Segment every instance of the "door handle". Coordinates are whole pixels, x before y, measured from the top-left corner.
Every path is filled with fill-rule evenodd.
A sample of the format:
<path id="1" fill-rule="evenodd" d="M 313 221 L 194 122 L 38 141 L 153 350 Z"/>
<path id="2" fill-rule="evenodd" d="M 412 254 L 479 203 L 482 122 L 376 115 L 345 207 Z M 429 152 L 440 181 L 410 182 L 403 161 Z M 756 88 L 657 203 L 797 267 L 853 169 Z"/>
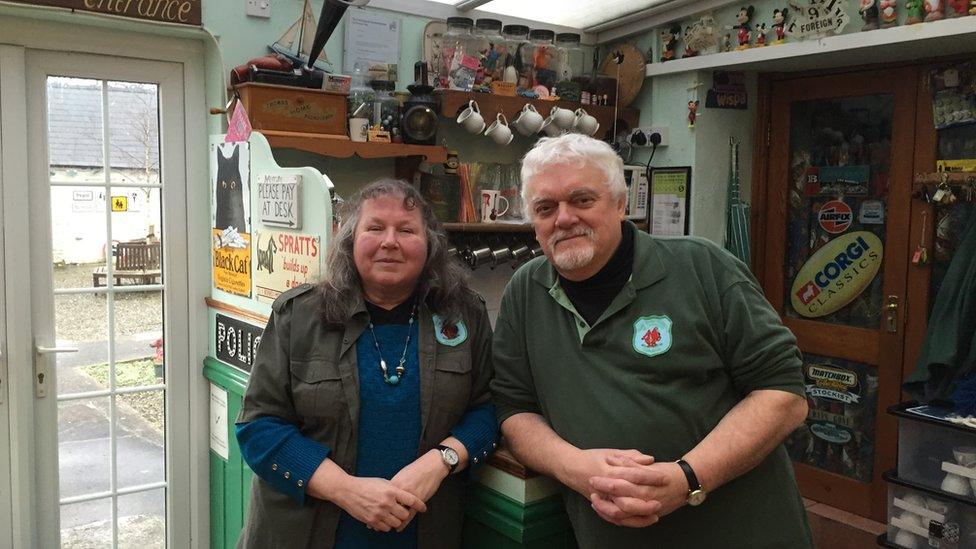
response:
<path id="1" fill-rule="evenodd" d="M 898 333 L 898 311 L 899 305 L 898 303 L 899 299 L 897 295 L 888 295 L 884 308 L 884 312 L 886 323 L 886 328 L 888 333 Z"/>
<path id="2" fill-rule="evenodd" d="M 37 346 L 35 351 L 39 354 L 47 354 L 70 353 L 74 353 L 79 351 L 79 348 L 57 347 L 51 347 Z"/>
<path id="3" fill-rule="evenodd" d="M 47 370 L 47 360 L 36 360 L 34 365 L 35 367 L 35 394 L 37 398 L 42 398 L 46 397 L 47 380 L 49 378 Z M 78 352 L 79 348 L 63 347 L 49 347 L 38 345 L 35 347 L 37 354 L 42 355 L 65 353 L 73 353 Z"/>

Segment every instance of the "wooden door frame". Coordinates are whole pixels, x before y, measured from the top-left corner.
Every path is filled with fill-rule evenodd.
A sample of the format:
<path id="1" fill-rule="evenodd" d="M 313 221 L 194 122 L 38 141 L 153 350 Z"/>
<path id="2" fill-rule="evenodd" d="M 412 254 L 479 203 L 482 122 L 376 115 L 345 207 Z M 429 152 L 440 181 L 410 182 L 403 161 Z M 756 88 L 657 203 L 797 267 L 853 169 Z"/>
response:
<path id="1" fill-rule="evenodd" d="M 839 349 L 849 349 L 850 353 L 837 353 L 842 358 L 870 363 L 897 364 L 897 378 L 879 386 L 874 435 L 875 452 L 871 488 L 866 491 L 853 479 L 799 463 L 795 464 L 797 478 L 806 497 L 879 520 L 884 519 L 887 500 L 881 474 L 896 463 L 897 421 L 885 412 L 887 405 L 899 402 L 906 324 L 907 272 L 885 269 L 885 294 L 899 295 L 902 305 L 898 322 L 902 328 L 897 334 L 851 329 L 840 335 L 843 341 L 831 340 Z M 765 235 L 769 231 L 784 234 L 788 187 L 779 188 L 776 196 L 771 196 L 770 180 L 783 181 L 789 179 L 789 162 L 773 165 L 768 158 L 790 158 L 789 139 L 771 143 L 773 118 L 773 90 L 775 84 L 815 77 L 824 82 L 846 78 L 845 86 L 853 88 L 850 95 L 866 95 L 891 90 L 892 84 L 878 85 L 886 81 L 902 87 L 898 96 L 909 98 L 896 110 L 918 110 L 917 85 L 921 72 L 918 66 L 907 64 L 896 68 L 884 67 L 884 79 L 869 77 L 859 70 L 855 81 L 849 70 L 785 75 L 760 75 L 758 87 L 758 108 L 755 154 L 754 158 L 751 229 L 755 235 Z M 755 274 L 762 282 L 768 298 L 779 311 L 783 309 L 785 281 L 781 274 L 785 242 L 768 248 L 764 238 L 754 238 L 752 262 Z M 909 198 L 889 195 L 889 210 L 896 206 L 907 214 L 890 218 L 886 226 L 888 234 L 909 234 L 909 219 L 913 214 Z M 897 131 L 893 126 L 892 151 L 898 151 L 910 146 L 919 133 L 919 120 L 913 115 Z M 783 321 L 793 328 L 802 346 L 824 346 L 825 338 L 802 328 L 818 325 L 808 320 L 787 318 Z M 894 254 L 891 260 L 900 265 L 902 255 L 906 261 L 909 253 L 907 239 L 886 241 L 885 264 L 890 265 L 887 256 Z M 915 157 L 893 154 L 891 173 L 910 173 Z M 868 334 L 880 338 L 878 345 L 865 348 L 862 337 Z M 910 190 L 912 181 L 902 181 L 899 185 Z M 890 378 L 892 371 L 878 373 Z"/>

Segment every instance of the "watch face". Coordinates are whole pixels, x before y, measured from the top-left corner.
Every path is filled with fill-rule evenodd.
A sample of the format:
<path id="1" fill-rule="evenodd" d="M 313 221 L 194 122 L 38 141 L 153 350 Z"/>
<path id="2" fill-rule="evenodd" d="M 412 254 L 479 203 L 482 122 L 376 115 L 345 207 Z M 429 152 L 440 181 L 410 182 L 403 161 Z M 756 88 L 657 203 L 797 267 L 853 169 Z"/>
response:
<path id="1" fill-rule="evenodd" d="M 706 498 L 706 493 L 702 490 L 696 490 L 689 493 L 687 501 L 689 505 L 696 506 L 702 503 Z"/>
<path id="2" fill-rule="evenodd" d="M 442 455 L 444 460 L 448 465 L 453 466 L 457 465 L 459 462 L 459 457 L 456 451 L 452 448 L 449 447 L 442 450 Z"/>

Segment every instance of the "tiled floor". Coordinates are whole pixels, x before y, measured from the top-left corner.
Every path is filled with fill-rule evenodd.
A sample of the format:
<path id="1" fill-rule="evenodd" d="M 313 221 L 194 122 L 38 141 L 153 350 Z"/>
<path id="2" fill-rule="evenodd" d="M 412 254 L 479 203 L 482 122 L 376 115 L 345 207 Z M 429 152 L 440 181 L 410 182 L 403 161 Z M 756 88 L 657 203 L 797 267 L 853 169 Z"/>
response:
<path id="1" fill-rule="evenodd" d="M 881 523 L 828 506 L 808 499 L 804 499 L 809 521 L 816 547 L 820 549 L 866 549 L 878 547 L 876 540 L 878 535 L 885 531 L 885 525 Z"/>

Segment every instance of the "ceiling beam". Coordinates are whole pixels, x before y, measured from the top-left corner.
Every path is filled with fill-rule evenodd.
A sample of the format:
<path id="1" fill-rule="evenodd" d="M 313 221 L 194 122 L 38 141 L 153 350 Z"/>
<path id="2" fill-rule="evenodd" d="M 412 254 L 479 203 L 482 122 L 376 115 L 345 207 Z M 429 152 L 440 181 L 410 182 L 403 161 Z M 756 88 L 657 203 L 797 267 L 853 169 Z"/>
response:
<path id="1" fill-rule="evenodd" d="M 653 29 L 662 25 L 717 9 L 736 2 L 738 0 L 698 0 L 694 1 L 680 0 L 666 0 L 647 9 L 617 19 L 594 25 L 583 30 L 587 33 L 596 34 L 596 42 L 600 44 L 613 41 L 634 34 Z"/>
<path id="2" fill-rule="evenodd" d="M 481 6 L 491 1 L 492 0 L 462 0 L 455 4 L 455 8 L 460 12 L 466 12 Z"/>

